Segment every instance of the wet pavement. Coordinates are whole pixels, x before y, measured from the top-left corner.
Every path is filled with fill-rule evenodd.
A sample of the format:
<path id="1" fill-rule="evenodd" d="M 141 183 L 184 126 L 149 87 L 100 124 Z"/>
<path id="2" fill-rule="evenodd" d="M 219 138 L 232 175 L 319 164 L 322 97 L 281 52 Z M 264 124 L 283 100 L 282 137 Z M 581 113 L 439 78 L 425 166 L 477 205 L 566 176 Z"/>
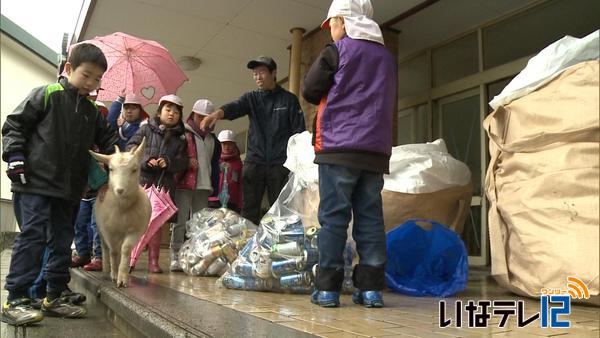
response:
<path id="1" fill-rule="evenodd" d="M 108 308 L 103 311 L 109 323 L 102 323 L 102 314 L 95 315 L 92 310 L 88 318 L 78 321 L 54 319 L 44 320 L 39 327 L 50 327 L 60 321 L 87 325 L 89 321 L 88 337 L 117 337 L 112 332 L 93 324 L 117 327 L 127 336 L 181 336 L 252 337 L 264 336 L 275 337 L 309 336 L 332 337 L 532 337 L 548 336 L 600 337 L 600 307 L 572 305 L 571 314 L 560 318 L 570 320 L 571 328 L 541 328 L 539 319 L 522 328 L 518 327 L 516 316 L 509 316 L 506 325 L 499 327 L 501 316 L 492 315 L 486 328 L 468 328 L 468 317 L 465 311 L 462 317 L 462 327 L 457 327 L 454 316 L 454 305 L 456 300 L 463 300 L 463 309 L 469 300 L 524 300 L 525 319 L 540 311 L 540 299 L 523 298 L 500 288 L 485 270 L 471 270 L 467 289 L 453 298 L 446 298 L 446 319 L 452 318 L 453 322 L 448 327 L 440 328 L 440 299 L 427 297 L 409 297 L 387 291 L 383 295 L 387 307 L 380 309 L 369 309 L 353 304 L 350 295 L 342 295 L 340 308 L 326 309 L 311 304 L 308 295 L 303 295 L 231 290 L 220 287 L 216 284 L 217 278 L 187 276 L 183 273 L 148 274 L 143 253 L 128 289 L 114 288 L 102 273 L 79 270 L 73 272 L 73 283 L 77 292 L 84 288 L 99 297 L 95 300 Z M 168 268 L 168 250 L 161 251 L 161 267 Z M 62 331 L 60 337 L 79 337 L 83 335 L 70 335 L 68 331 Z M 3 251 L 2 260 L 2 273 L 4 278 L 6 257 Z M 31 336 L 37 327 L 27 328 L 27 336 Z M 2 337 L 9 333 L 3 323 Z"/>

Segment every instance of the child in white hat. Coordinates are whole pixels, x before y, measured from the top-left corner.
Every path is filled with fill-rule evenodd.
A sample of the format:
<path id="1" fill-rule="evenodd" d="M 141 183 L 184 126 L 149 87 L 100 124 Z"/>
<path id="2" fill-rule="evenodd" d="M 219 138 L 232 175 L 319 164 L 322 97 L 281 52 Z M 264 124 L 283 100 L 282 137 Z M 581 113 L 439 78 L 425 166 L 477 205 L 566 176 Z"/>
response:
<path id="1" fill-rule="evenodd" d="M 233 131 L 229 130 L 222 130 L 218 135 L 218 139 L 221 144 L 220 171 L 219 180 L 219 193 L 216 199 L 220 201 L 221 205 L 239 213 L 242 207 L 243 199 L 243 182 L 242 177 L 243 167 L 243 163 L 240 157 L 240 151 L 237 145 Z M 225 197 L 227 201 L 226 205 L 223 205 Z M 223 189 L 226 183 L 227 189 Z M 225 176 L 225 171 L 228 174 Z"/>
<path id="2" fill-rule="evenodd" d="M 204 131 L 199 128 L 201 122 L 206 116 L 214 111 L 213 103 L 206 99 L 199 99 L 194 104 L 191 112 L 185 123 L 185 138 L 187 145 L 187 154 L 190 160 L 187 168 L 178 178 L 176 186 L 177 190 L 175 199 L 175 203 L 178 208 L 178 221 L 173 225 L 170 245 L 171 251 L 170 271 L 182 271 L 178 259 L 178 254 L 185 239 L 186 225 L 192 214 L 208 206 L 208 197 L 218 192 L 219 166 L 221 148 L 216 136 L 210 131 Z"/>
<path id="3" fill-rule="evenodd" d="M 121 150 L 125 149 L 128 141 L 138 130 L 142 122 L 148 119 L 148 115 L 144 110 L 142 106 L 141 101 L 136 94 L 131 93 L 129 94 L 120 96 L 110 105 L 107 119 L 110 125 L 118 131 L 119 137 L 118 145 Z"/>
<path id="4" fill-rule="evenodd" d="M 344 276 L 344 264 L 343 253 L 346 243 L 348 226 L 353 214 L 353 237 L 356 242 L 359 260 L 353 271 L 353 282 L 357 290 L 352 297 L 354 302 L 369 307 L 383 307 L 382 291 L 385 285 L 386 241 L 384 229 L 381 193 L 384 173 L 389 173 L 389 162 L 392 144 L 392 120 L 396 95 L 396 70 L 395 59 L 385 47 L 380 28 L 372 19 L 373 9 L 369 0 L 333 0 L 322 28 L 329 29 L 334 43 L 327 45 L 312 65 L 305 78 L 302 90 L 305 100 L 319 106 L 315 119 L 315 161 L 319 166 L 320 201 L 318 215 L 321 228 L 318 238 L 319 258 L 315 284 L 316 289 L 311 298 L 312 302 L 324 307 L 339 307 L 339 296 Z"/>

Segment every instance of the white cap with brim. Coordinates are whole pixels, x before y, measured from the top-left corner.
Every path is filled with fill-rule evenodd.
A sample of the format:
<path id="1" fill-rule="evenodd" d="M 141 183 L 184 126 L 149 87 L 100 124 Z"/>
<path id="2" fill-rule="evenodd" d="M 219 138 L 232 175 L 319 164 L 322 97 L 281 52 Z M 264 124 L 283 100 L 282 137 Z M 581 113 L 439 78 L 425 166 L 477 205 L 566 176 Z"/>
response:
<path id="1" fill-rule="evenodd" d="M 222 130 L 218 135 L 218 140 L 221 142 L 236 142 L 235 139 L 235 134 L 230 130 Z"/>
<path id="2" fill-rule="evenodd" d="M 214 106 L 211 101 L 210 101 L 206 99 L 198 99 L 194 104 L 192 110 L 192 112 L 203 116 L 207 116 L 213 112 L 215 111 Z"/>
<path id="3" fill-rule="evenodd" d="M 159 107 L 164 101 L 169 102 L 174 104 L 178 106 L 182 109 L 183 109 L 183 104 L 182 100 L 178 96 L 173 94 L 168 94 L 170 95 L 166 95 L 160 98 L 159 103 Z"/>
<path id="4" fill-rule="evenodd" d="M 336 17 L 343 17 L 345 25 L 346 35 L 353 39 L 368 40 L 384 45 L 384 41 L 380 27 L 372 18 L 373 14 L 373 9 L 370 0 L 333 0 L 328 12 L 327 17 L 320 26 L 324 29 L 329 28 L 329 19 Z"/>

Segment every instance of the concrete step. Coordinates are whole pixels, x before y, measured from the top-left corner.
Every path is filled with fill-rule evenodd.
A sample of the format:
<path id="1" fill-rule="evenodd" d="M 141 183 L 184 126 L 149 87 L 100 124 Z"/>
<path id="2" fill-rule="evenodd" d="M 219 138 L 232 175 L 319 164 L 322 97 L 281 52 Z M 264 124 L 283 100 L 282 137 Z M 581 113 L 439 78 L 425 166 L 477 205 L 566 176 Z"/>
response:
<path id="1" fill-rule="evenodd" d="M 104 274 L 89 272 L 79 269 L 72 269 L 72 283 L 74 290 L 84 290 L 91 295 L 95 294 L 99 302 L 106 306 L 108 318 L 115 326 L 129 337 L 286 337 L 315 337 L 309 333 L 297 330 L 227 307 L 200 299 L 191 296 L 131 275 L 129 288 L 116 288 Z"/>

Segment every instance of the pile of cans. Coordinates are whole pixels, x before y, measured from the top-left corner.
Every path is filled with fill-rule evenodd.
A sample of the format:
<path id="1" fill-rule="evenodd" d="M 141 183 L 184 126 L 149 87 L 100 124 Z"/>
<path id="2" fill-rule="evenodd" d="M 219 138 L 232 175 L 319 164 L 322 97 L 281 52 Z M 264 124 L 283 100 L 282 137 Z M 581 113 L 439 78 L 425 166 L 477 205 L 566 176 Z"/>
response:
<path id="1" fill-rule="evenodd" d="M 228 270 L 237 257 L 240 250 L 245 246 L 249 239 L 256 231 L 256 226 L 233 211 L 224 208 L 216 209 L 205 208 L 195 214 L 187 223 L 187 234 L 190 238 L 184 243 L 179 253 L 179 259 L 180 265 L 185 273 L 196 276 L 221 276 Z"/>
<path id="2" fill-rule="evenodd" d="M 314 279 L 313 268 L 318 261 L 317 236 L 319 230 L 315 227 L 305 229 L 299 216 L 295 214 L 282 217 L 267 214 L 262 220 L 258 230 L 254 237 L 250 240 L 239 254 L 238 258 L 232 265 L 232 269 L 222 277 L 222 284 L 227 288 L 266 291 L 286 291 L 296 293 L 306 293 L 310 292 Z"/>

